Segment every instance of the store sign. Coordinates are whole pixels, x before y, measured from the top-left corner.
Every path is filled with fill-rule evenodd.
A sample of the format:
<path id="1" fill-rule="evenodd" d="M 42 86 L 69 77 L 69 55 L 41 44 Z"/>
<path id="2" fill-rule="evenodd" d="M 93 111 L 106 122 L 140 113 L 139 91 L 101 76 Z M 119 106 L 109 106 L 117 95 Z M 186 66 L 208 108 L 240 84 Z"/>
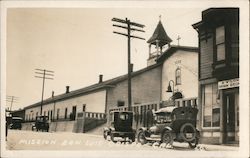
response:
<path id="1" fill-rule="evenodd" d="M 235 78 L 237 79 L 233 79 L 221 81 L 218 82 L 218 89 L 226 89 L 230 88 L 239 87 L 239 78 Z"/>

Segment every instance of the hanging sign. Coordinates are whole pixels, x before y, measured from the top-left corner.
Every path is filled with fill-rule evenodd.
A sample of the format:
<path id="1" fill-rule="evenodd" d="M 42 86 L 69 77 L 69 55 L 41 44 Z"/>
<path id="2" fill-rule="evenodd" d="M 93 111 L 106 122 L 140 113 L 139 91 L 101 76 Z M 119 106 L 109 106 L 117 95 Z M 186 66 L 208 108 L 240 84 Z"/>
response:
<path id="1" fill-rule="evenodd" d="M 218 89 L 226 89 L 230 88 L 239 87 L 239 78 L 234 78 L 236 79 L 233 79 L 221 81 L 218 82 Z"/>

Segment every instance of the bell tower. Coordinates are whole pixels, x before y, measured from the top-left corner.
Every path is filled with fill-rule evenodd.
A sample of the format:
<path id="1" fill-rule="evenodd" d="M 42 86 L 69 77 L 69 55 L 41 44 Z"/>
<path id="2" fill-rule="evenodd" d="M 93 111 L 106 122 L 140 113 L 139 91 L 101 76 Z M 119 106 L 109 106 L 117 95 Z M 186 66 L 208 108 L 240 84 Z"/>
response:
<path id="1" fill-rule="evenodd" d="M 155 61 L 161 54 L 162 56 L 162 50 L 163 46 L 168 45 L 168 47 L 170 47 L 170 43 L 172 42 L 171 38 L 168 36 L 161 22 L 161 16 L 159 16 L 159 21 L 157 26 L 153 34 L 149 40 L 146 42 L 149 43 L 149 57 L 147 61 L 147 66 L 149 66 L 154 64 L 157 62 Z M 151 48 L 153 44 L 155 47 L 155 48 L 152 52 Z"/>

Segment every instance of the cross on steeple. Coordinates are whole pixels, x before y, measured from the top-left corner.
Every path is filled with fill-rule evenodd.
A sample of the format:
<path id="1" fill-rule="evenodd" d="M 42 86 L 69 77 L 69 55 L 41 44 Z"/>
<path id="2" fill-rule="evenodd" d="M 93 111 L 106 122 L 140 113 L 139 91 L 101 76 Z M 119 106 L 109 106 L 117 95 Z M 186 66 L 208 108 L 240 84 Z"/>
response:
<path id="1" fill-rule="evenodd" d="M 178 39 L 178 45 L 179 47 L 179 43 L 181 38 L 178 34 L 177 41 Z"/>
<path id="2" fill-rule="evenodd" d="M 161 15 L 159 15 L 159 21 L 161 21 Z"/>

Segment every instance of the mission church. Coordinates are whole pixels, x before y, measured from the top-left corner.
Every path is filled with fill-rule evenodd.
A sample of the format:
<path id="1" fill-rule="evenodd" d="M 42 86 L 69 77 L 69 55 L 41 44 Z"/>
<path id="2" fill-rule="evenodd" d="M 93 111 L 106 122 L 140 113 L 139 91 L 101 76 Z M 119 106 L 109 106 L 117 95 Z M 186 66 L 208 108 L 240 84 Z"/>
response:
<path id="1" fill-rule="evenodd" d="M 198 87 L 198 48 L 189 46 L 173 45 L 171 44 L 172 40 L 167 34 L 160 19 L 151 38 L 147 41 L 149 48 L 147 63 L 147 67 L 131 73 L 131 77 L 132 106 L 132 110 L 136 116 L 134 120 L 134 126 L 139 127 L 145 125 L 146 115 L 145 116 L 147 110 L 157 110 L 162 107 L 167 106 L 192 106 L 197 107 Z M 28 124 L 23 127 L 29 130 L 30 126 L 29 122 L 33 122 L 40 113 L 49 117 L 50 123 L 50 131 L 60 131 L 85 132 L 89 129 L 94 128 L 93 124 L 97 126 L 102 123 L 109 121 L 108 116 L 111 111 L 116 110 L 128 110 L 128 92 L 127 75 L 123 75 L 109 80 L 103 81 L 103 75 L 99 75 L 99 82 L 93 85 L 72 91 L 71 92 L 68 85 L 64 94 L 57 95 L 53 95 L 43 101 L 42 110 L 41 107 L 41 101 L 24 108 L 25 114 L 25 120 Z M 88 121 L 88 126 L 86 125 Z"/>

